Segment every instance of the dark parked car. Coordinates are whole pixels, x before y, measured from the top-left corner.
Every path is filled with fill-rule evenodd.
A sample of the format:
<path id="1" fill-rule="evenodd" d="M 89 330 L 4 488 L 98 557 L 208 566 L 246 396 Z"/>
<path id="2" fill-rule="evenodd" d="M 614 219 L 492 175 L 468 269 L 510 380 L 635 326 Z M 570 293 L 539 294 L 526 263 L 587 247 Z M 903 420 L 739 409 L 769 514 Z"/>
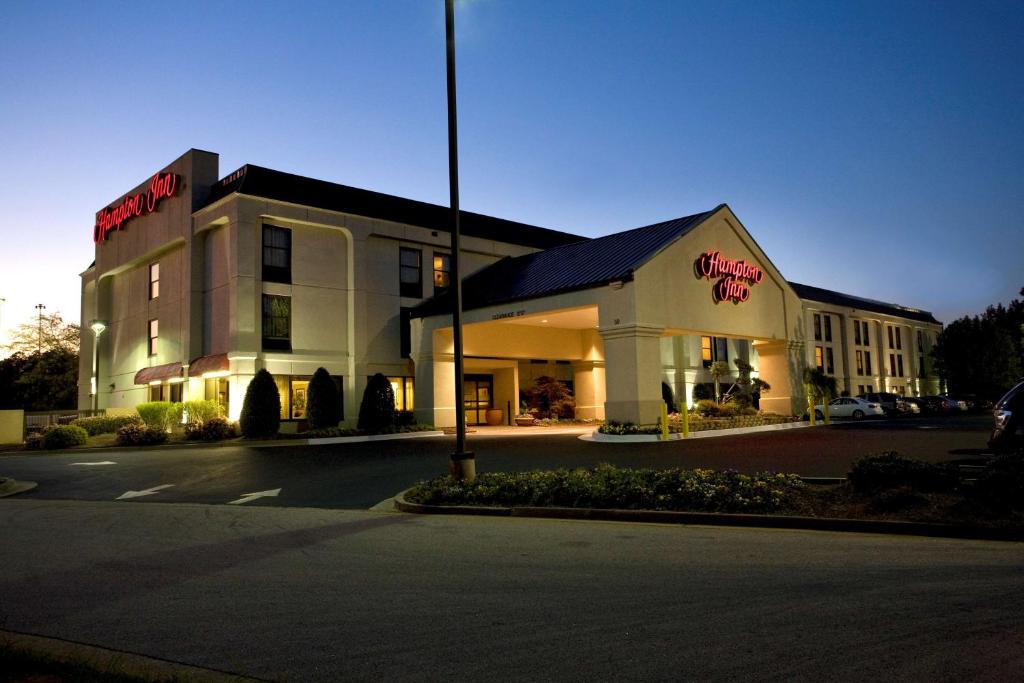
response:
<path id="1" fill-rule="evenodd" d="M 907 409 L 902 397 L 896 394 L 887 392 L 871 392 L 857 395 L 857 397 L 872 403 L 876 403 L 880 405 L 887 415 L 901 415 L 906 413 Z"/>
<path id="2" fill-rule="evenodd" d="M 947 397 L 943 396 L 926 396 L 921 398 L 929 405 L 932 412 L 943 414 L 947 414 L 959 412 L 960 408 L 958 402 Z"/>
<path id="3" fill-rule="evenodd" d="M 905 403 L 917 406 L 919 414 L 925 414 L 934 412 L 923 398 L 913 397 L 904 397 L 903 399 Z"/>
<path id="4" fill-rule="evenodd" d="M 1024 448 L 1024 381 L 1021 381 L 997 402 L 993 410 L 995 425 L 988 446 L 995 451 L 1005 451 L 1017 448 Z"/>

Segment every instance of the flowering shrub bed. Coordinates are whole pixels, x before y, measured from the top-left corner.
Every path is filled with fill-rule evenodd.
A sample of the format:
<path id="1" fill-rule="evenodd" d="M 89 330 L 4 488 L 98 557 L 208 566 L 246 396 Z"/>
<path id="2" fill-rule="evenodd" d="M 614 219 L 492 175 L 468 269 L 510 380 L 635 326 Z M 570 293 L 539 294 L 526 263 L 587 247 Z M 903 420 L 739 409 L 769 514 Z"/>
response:
<path id="1" fill-rule="evenodd" d="M 790 507 L 804 485 L 796 475 L 764 472 L 746 476 L 730 469 L 722 472 L 705 469 L 628 469 L 599 464 L 596 468 L 515 473 L 482 473 L 472 483 L 458 482 L 447 476 L 421 483 L 406 493 L 406 499 L 414 503 L 437 505 L 534 506 L 724 512 L 775 512 Z"/>
<path id="2" fill-rule="evenodd" d="M 381 431 L 367 431 L 354 428 L 334 427 L 312 430 L 296 435 L 296 438 L 324 438 L 339 437 L 362 436 L 419 432 L 426 431 L 435 431 L 438 429 L 432 425 L 410 424 L 397 426 Z"/>

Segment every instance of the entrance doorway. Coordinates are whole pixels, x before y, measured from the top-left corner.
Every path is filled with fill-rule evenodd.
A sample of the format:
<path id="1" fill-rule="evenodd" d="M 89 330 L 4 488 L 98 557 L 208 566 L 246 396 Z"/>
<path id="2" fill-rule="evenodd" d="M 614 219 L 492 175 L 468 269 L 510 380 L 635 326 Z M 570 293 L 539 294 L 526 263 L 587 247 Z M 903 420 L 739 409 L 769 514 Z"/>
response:
<path id="1" fill-rule="evenodd" d="M 486 424 L 486 411 L 493 406 L 493 375 L 479 375 L 464 375 L 463 398 L 466 423 L 470 425 L 479 425 Z"/>

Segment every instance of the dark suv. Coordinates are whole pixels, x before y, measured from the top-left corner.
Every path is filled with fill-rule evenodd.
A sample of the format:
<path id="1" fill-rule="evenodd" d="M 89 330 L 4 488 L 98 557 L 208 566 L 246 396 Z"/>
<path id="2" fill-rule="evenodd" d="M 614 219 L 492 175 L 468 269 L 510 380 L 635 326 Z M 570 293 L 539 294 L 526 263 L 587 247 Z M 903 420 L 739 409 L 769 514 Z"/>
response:
<path id="1" fill-rule="evenodd" d="M 1007 451 L 1016 448 L 1024 447 L 1024 381 L 1021 381 L 1001 398 L 995 405 L 993 409 L 995 424 L 988 446 L 995 451 Z"/>
<path id="2" fill-rule="evenodd" d="M 857 398 L 861 398 L 870 402 L 879 404 L 887 415 L 899 415 L 904 413 L 908 410 L 902 398 L 897 394 L 886 392 L 870 392 L 863 394 L 858 394 Z"/>

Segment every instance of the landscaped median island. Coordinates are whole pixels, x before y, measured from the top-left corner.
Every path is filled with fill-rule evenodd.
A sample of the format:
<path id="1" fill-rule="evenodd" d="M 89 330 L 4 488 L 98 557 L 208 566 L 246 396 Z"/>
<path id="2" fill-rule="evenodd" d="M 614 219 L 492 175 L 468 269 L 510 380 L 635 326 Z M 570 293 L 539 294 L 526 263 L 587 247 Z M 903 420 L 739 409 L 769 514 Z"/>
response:
<path id="1" fill-rule="evenodd" d="M 606 464 L 590 469 L 482 473 L 472 482 L 455 481 L 449 475 L 418 484 L 403 494 L 399 507 L 438 506 L 410 511 L 430 512 L 460 506 L 510 510 L 507 514 L 551 508 L 575 510 L 680 513 L 720 513 L 709 518 L 652 518 L 647 520 L 862 530 L 944 535 L 986 536 L 1024 539 L 1024 453 L 991 459 L 982 469 L 963 472 L 958 466 L 913 460 L 891 452 L 864 458 L 854 463 L 843 484 L 807 484 L 798 475 L 769 472 L 742 474 L 734 470 L 620 468 Z M 762 523 L 752 517 L 763 515 Z M 615 518 L 609 514 L 591 516 Z"/>

